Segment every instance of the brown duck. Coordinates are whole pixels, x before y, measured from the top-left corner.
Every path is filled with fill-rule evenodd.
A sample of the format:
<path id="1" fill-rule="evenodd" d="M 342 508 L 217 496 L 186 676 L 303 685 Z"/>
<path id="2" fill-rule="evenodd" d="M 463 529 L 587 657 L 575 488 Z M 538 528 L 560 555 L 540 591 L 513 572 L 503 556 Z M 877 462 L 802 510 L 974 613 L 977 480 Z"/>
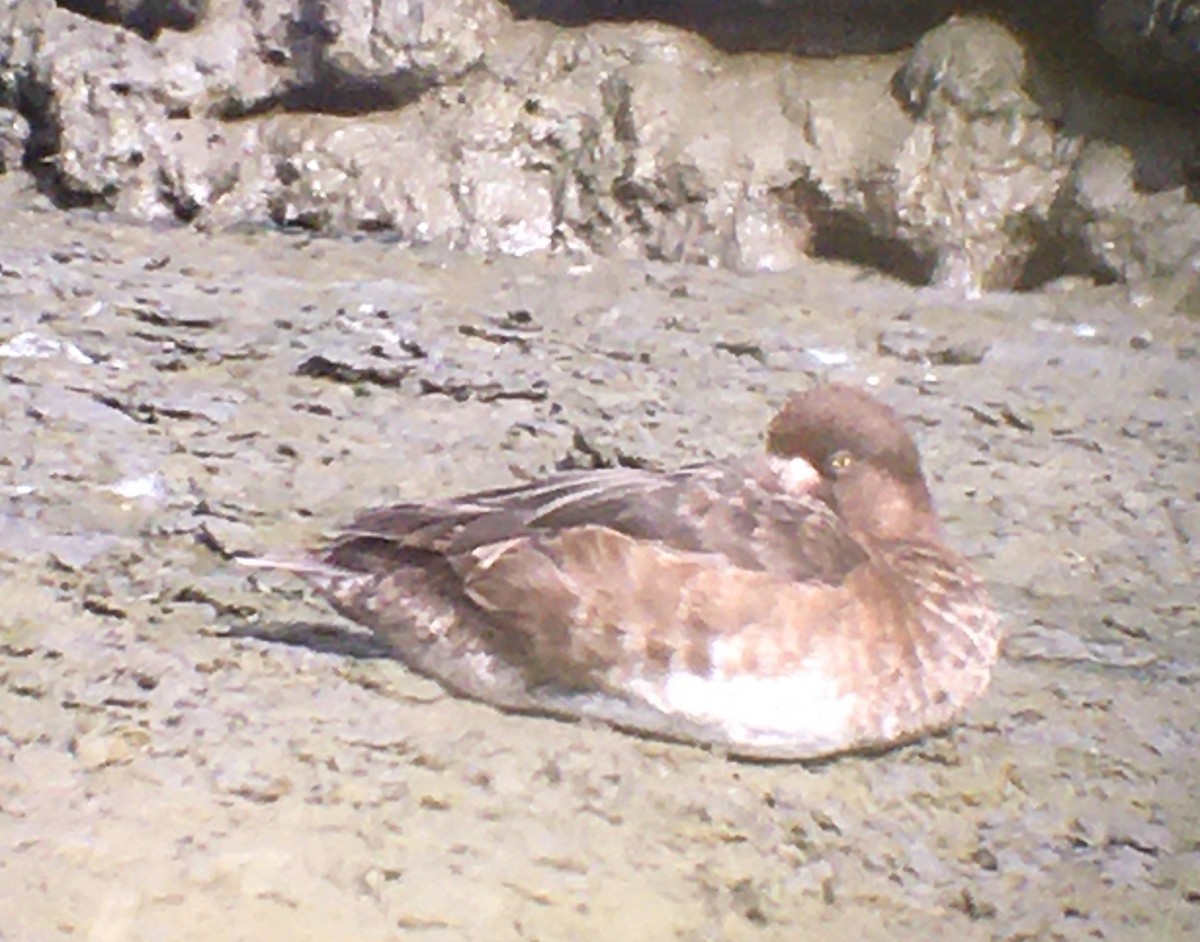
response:
<path id="1" fill-rule="evenodd" d="M 531 483 L 425 503 L 406 503 L 365 512 L 328 545 L 306 561 L 247 560 L 252 565 L 291 569 L 303 575 L 343 615 L 371 629 L 403 662 L 455 692 L 508 710 L 598 720 L 629 731 L 709 745 L 734 755 L 799 759 L 895 744 L 950 725 L 986 688 L 999 645 L 998 620 L 974 571 L 944 543 L 915 445 L 896 413 L 863 390 L 830 384 L 793 396 L 768 426 L 765 457 L 694 465 L 671 473 L 623 468 L 562 474 Z"/>

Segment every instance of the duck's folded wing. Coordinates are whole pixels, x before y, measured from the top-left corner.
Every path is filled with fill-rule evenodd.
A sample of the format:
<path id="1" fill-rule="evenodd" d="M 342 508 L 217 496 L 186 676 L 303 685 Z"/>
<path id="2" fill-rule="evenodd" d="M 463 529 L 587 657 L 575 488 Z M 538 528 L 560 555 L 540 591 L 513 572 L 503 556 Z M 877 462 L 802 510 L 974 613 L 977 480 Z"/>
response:
<path id="1" fill-rule="evenodd" d="M 371 576 L 385 591 L 372 599 L 404 597 L 402 607 L 452 613 L 476 626 L 480 640 L 517 649 L 529 684 L 550 683 L 576 689 L 619 689 L 633 668 L 653 675 L 681 667 L 703 674 L 728 638 L 750 645 L 759 634 L 764 669 L 781 669 L 789 653 L 778 648 L 779 623 L 811 617 L 816 624 L 837 625 L 854 599 L 848 584 L 867 557 L 828 505 L 816 496 L 789 496 L 760 483 L 751 467 L 710 465 L 667 475 L 627 469 L 564 476 L 528 485 L 427 505 L 401 505 L 364 514 L 320 556 L 322 564 Z M 370 625 L 384 617 L 359 604 L 340 598 L 343 610 Z M 438 573 L 436 597 L 409 598 L 412 592 L 432 592 L 429 573 Z"/>
<path id="2" fill-rule="evenodd" d="M 828 505 L 816 496 L 790 496 L 763 485 L 751 467 L 732 462 L 696 466 L 668 474 L 627 468 L 565 474 L 534 483 L 473 494 L 450 501 L 396 505 L 367 512 L 355 520 L 323 554 L 324 561 L 354 569 L 386 567 L 390 559 L 411 558 L 412 553 L 430 553 L 447 558 L 466 576 L 479 561 L 494 559 L 499 548 L 526 544 L 550 549 L 576 530 L 594 535 L 603 530 L 677 554 L 698 554 L 738 569 L 766 573 L 789 581 L 836 585 L 865 560 L 865 554 Z"/>
<path id="3" fill-rule="evenodd" d="M 356 569 L 368 564 L 367 551 L 381 555 L 380 565 L 385 565 L 389 548 L 396 553 L 419 551 L 450 557 L 468 553 L 480 547 L 521 536 L 554 531 L 589 522 L 613 521 L 632 505 L 635 497 L 648 498 L 674 483 L 665 476 L 635 469 L 606 469 L 601 471 L 568 473 L 535 482 L 469 494 L 449 500 L 398 504 L 369 510 L 355 518 L 322 554 L 326 561 Z"/>

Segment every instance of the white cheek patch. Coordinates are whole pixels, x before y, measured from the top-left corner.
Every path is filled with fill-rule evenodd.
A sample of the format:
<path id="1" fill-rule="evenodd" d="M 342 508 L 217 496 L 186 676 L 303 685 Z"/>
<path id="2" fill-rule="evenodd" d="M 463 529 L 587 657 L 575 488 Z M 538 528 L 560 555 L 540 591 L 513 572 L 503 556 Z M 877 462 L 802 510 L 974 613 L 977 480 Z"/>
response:
<path id="1" fill-rule="evenodd" d="M 797 496 L 809 493 L 819 481 L 820 476 L 810 463 L 802 458 L 771 455 L 768 459 L 768 466 L 786 493 Z"/>

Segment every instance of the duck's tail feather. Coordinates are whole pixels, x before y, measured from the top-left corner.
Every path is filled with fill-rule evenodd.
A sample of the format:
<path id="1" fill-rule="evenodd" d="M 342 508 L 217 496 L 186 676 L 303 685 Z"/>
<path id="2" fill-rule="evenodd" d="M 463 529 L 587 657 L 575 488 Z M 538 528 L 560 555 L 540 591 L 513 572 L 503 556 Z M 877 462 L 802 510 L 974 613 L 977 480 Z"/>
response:
<path id="1" fill-rule="evenodd" d="M 301 557 L 297 558 L 240 556 L 235 559 L 239 565 L 249 568 L 291 572 L 304 576 L 329 577 L 348 575 L 348 570 L 311 557 Z"/>

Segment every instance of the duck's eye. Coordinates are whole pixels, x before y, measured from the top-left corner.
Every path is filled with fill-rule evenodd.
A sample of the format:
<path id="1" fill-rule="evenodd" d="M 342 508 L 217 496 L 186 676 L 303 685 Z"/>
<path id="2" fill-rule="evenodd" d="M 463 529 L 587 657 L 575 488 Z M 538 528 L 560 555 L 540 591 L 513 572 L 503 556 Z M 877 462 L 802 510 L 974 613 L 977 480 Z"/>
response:
<path id="1" fill-rule="evenodd" d="M 849 452 L 841 451 L 834 454 L 829 460 L 829 467 L 832 474 L 837 474 L 843 472 L 853 464 L 854 460 L 853 456 Z"/>

